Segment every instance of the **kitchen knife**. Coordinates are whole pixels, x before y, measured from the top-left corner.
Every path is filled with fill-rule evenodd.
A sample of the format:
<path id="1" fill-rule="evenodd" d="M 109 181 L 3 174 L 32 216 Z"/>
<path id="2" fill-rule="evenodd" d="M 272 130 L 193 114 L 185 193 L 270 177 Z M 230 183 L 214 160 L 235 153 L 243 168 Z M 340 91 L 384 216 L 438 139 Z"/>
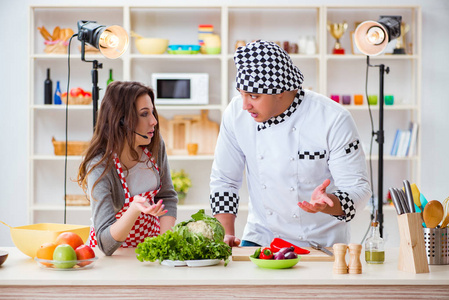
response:
<path id="1" fill-rule="evenodd" d="M 402 189 L 398 189 L 398 188 L 396 189 L 400 197 L 402 206 L 403 206 L 404 212 L 404 213 L 408 213 L 410 212 L 410 208 L 408 206 L 408 202 L 405 195 L 404 191 Z"/>
<path id="2" fill-rule="evenodd" d="M 394 188 L 389 188 L 390 193 L 392 200 L 394 204 L 394 206 L 398 215 L 401 215 L 402 213 L 401 209 L 403 208 L 400 206 L 398 196 L 395 191 Z"/>
<path id="3" fill-rule="evenodd" d="M 316 242 L 312 241 L 309 241 L 310 246 L 315 249 L 318 250 L 319 250 L 325 253 L 330 256 L 334 256 L 332 252 L 331 252 L 327 249 Z"/>
<path id="4" fill-rule="evenodd" d="M 413 196 L 411 188 L 411 186 L 408 180 L 403 180 L 403 184 L 405 192 L 410 210 L 411 213 L 415 213 L 415 209 Z"/>
<path id="5" fill-rule="evenodd" d="M 393 188 L 395 194 L 398 201 L 398 206 L 400 210 L 400 214 L 402 214 L 406 213 L 405 208 L 403 205 L 402 198 L 400 195 L 400 193 L 398 189 L 397 188 Z"/>

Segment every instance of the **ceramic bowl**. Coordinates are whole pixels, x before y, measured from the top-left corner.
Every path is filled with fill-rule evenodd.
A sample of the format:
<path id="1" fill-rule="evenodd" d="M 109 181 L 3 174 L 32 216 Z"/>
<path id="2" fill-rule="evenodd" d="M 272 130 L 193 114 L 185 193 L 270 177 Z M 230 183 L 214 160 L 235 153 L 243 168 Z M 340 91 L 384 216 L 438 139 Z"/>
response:
<path id="1" fill-rule="evenodd" d="M 0 266 L 5 262 L 8 256 L 8 252 L 4 251 L 5 250 L 0 250 Z"/>
<path id="2" fill-rule="evenodd" d="M 12 227 L 10 230 L 12 239 L 16 247 L 25 254 L 33 258 L 36 256 L 36 252 L 42 244 L 52 242 L 54 242 L 59 235 L 64 232 L 73 232 L 79 235 L 85 244 L 89 236 L 90 227 L 82 225 L 59 224 L 51 223 L 40 223 L 31 225 L 16 227 Z"/>
<path id="3" fill-rule="evenodd" d="M 205 52 L 208 54 L 220 54 L 221 52 L 221 47 L 205 47 Z"/>
<path id="4" fill-rule="evenodd" d="M 142 54 L 164 54 L 167 49 L 169 41 L 168 39 L 156 38 L 136 38 L 135 43 L 137 50 Z"/>

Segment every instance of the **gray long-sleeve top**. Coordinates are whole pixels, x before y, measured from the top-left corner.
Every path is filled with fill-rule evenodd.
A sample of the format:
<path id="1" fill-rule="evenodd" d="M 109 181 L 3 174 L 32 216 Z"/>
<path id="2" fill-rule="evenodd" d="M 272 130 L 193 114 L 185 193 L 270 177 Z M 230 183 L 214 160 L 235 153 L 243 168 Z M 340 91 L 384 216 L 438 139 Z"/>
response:
<path id="1" fill-rule="evenodd" d="M 119 176 L 114 166 L 97 184 L 92 191 L 92 187 L 103 172 L 105 166 L 97 166 L 89 175 L 87 179 L 88 193 L 91 200 L 92 220 L 98 245 L 101 251 L 107 255 L 111 255 L 121 246 L 122 242 L 116 241 L 112 236 L 110 232 L 110 226 L 116 222 L 115 214 L 122 209 L 125 202 L 125 194 Z M 161 138 L 161 143 L 159 149 L 157 164 L 159 168 L 159 176 L 157 186 L 162 182 L 161 188 L 159 192 L 155 197 L 155 202 L 162 198 L 167 212 L 164 216 L 168 216 L 177 217 L 177 194 L 173 186 L 171 178 L 169 165 L 163 140 Z M 95 157 L 92 163 L 99 161 L 100 157 Z"/>

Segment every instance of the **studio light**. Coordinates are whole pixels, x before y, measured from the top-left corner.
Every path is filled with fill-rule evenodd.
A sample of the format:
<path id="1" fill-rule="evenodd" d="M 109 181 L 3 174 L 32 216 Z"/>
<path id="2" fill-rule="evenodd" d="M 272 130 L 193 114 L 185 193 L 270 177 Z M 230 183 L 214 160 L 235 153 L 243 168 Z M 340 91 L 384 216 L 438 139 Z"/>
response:
<path id="1" fill-rule="evenodd" d="M 383 235 L 383 170 L 384 126 L 384 74 L 389 72 L 389 67 L 385 67 L 385 64 L 375 65 L 371 65 L 369 60 L 371 56 L 375 56 L 381 54 L 386 48 L 388 43 L 401 36 L 401 28 L 402 16 L 381 16 L 377 22 L 373 21 L 366 21 L 361 23 L 356 29 L 354 35 L 356 47 L 364 54 L 367 55 L 367 67 L 379 67 L 379 129 L 377 132 L 373 132 L 373 137 L 375 134 L 378 145 L 378 192 L 377 215 L 381 237 Z"/>
<path id="2" fill-rule="evenodd" d="M 383 52 L 390 41 L 399 37 L 401 32 L 401 24 L 402 16 L 381 16 L 377 22 L 373 21 L 366 21 L 362 23 L 356 28 L 354 36 L 357 48 L 364 54 L 370 56 L 375 56 Z"/>
<path id="3" fill-rule="evenodd" d="M 126 51 L 129 41 L 128 33 L 121 27 L 116 25 L 106 27 L 106 26 L 97 24 L 95 21 L 78 21 L 78 40 L 85 42 L 100 50 L 101 54 L 107 58 L 111 59 L 115 59 L 121 56 Z"/>
<path id="4" fill-rule="evenodd" d="M 92 90 L 93 116 L 93 127 L 95 132 L 96 119 L 97 117 L 99 95 L 98 80 L 98 72 L 97 70 L 102 68 L 102 64 L 96 60 L 88 61 L 85 58 L 85 45 L 86 43 L 98 49 L 103 56 L 110 59 L 114 59 L 118 58 L 127 50 L 129 42 L 129 37 L 126 31 L 121 27 L 116 25 L 110 26 L 99 25 L 94 21 L 84 21 L 82 20 L 77 22 L 78 28 L 78 32 L 77 34 L 78 38 L 81 42 L 81 57 L 82 61 L 93 63 L 92 80 L 93 85 Z"/>

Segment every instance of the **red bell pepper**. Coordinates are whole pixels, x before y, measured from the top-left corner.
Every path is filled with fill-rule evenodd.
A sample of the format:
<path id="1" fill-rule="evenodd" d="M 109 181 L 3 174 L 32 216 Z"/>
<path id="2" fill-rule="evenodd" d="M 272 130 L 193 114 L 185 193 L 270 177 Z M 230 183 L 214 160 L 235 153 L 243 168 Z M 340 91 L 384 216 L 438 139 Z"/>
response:
<path id="1" fill-rule="evenodd" d="M 304 255 L 305 254 L 309 254 L 310 252 L 309 250 L 301 248 L 282 239 L 278 238 L 274 238 L 271 243 L 270 246 L 270 247 L 273 252 L 277 252 L 281 249 L 285 247 L 289 247 L 292 246 L 294 247 L 294 251 L 295 253 Z"/>
<path id="2" fill-rule="evenodd" d="M 271 249 L 267 247 L 263 248 L 260 254 L 259 258 L 262 259 L 272 259 L 273 257 L 273 253 Z"/>

